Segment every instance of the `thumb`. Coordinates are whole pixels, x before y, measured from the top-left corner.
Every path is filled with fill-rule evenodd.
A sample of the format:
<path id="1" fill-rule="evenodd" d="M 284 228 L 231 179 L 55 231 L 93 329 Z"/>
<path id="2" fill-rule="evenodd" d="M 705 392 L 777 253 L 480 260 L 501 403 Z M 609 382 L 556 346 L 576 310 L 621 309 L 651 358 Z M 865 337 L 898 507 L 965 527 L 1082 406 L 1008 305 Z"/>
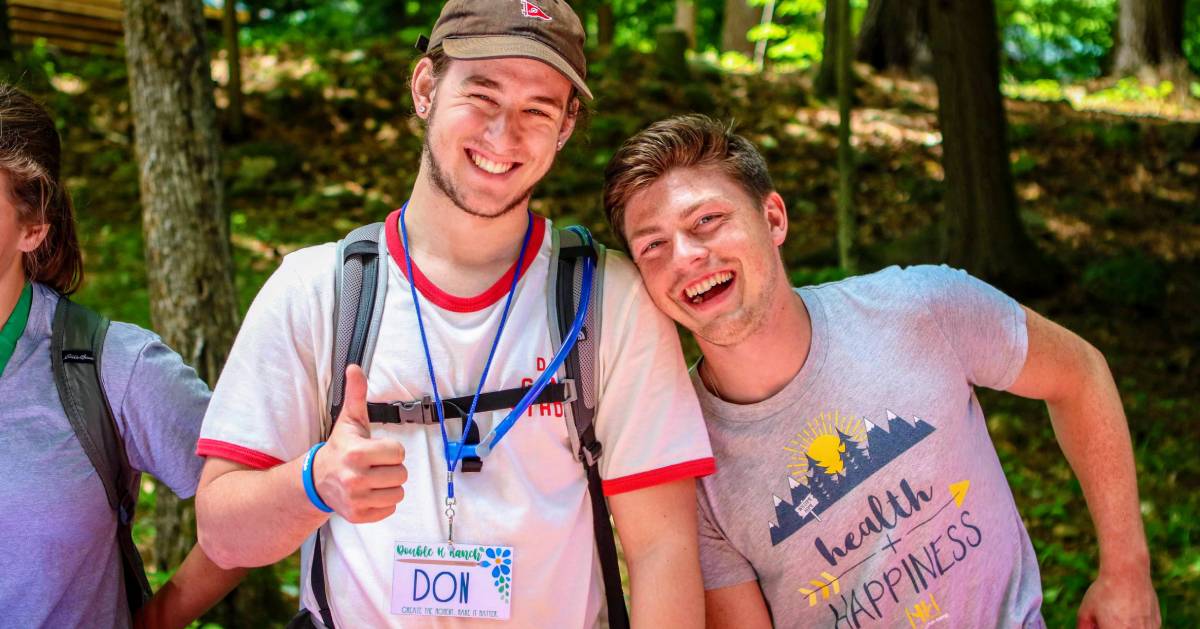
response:
<path id="1" fill-rule="evenodd" d="M 369 420 L 366 401 L 367 384 L 365 375 L 360 366 L 351 363 L 346 369 L 345 378 L 345 388 L 342 409 L 337 421 L 338 425 L 353 429 L 354 434 L 364 438 L 370 438 Z"/>

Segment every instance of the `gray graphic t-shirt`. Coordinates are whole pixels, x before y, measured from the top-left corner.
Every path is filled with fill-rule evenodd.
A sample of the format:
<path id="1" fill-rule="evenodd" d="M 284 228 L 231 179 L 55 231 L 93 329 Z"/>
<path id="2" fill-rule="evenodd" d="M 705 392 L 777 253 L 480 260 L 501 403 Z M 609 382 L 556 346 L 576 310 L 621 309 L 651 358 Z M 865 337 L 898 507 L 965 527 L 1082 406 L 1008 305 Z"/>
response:
<path id="1" fill-rule="evenodd" d="M 777 627 L 873 628 L 878 627 L 1042 627 L 1040 578 L 1035 556 L 993 446 L 973 386 L 1005 389 L 1013 384 L 1025 361 L 1027 342 L 1024 312 L 1014 300 L 963 272 L 945 267 L 898 268 L 798 291 L 811 315 L 813 338 L 808 359 L 796 377 L 774 397 L 752 405 L 733 405 L 711 395 L 693 372 L 717 460 L 717 473 L 700 481 L 701 558 L 706 589 L 716 589 L 758 579 Z"/>

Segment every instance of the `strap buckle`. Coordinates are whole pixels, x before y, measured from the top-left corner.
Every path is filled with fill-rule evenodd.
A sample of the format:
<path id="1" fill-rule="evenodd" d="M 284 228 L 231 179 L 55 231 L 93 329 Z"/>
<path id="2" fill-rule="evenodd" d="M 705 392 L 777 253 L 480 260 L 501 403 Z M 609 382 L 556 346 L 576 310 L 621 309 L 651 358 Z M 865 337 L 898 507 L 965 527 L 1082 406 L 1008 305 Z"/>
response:
<path id="1" fill-rule="evenodd" d="M 426 396 L 418 400 L 406 401 L 396 401 L 391 403 L 397 410 L 397 414 L 401 423 L 416 423 L 430 425 L 436 423 L 432 397 Z"/>
<path id="2" fill-rule="evenodd" d="M 602 444 L 597 440 L 593 439 L 589 442 L 581 445 L 580 452 L 582 458 L 588 467 L 596 465 L 602 453 Z"/>
<path id="3" fill-rule="evenodd" d="M 572 403 L 578 399 L 576 387 L 574 379 L 564 379 L 558 382 L 563 386 L 563 394 L 564 398 L 560 403 L 567 404 Z"/>

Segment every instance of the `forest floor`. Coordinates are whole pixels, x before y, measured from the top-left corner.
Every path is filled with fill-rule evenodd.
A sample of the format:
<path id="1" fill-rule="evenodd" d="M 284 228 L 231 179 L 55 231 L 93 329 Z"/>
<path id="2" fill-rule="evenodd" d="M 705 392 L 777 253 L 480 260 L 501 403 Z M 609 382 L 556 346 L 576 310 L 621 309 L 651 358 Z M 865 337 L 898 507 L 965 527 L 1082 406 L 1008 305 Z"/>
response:
<path id="1" fill-rule="evenodd" d="M 1141 500 L 1166 627 L 1200 626 L 1200 460 L 1197 451 L 1200 356 L 1200 107 L 1081 98 L 1077 89 L 1059 98 L 1005 88 L 1020 97 L 1007 100 L 1011 161 L 1024 222 L 1040 247 L 1068 269 L 1060 290 L 1025 303 L 1081 334 L 1105 352 L 1120 387 L 1135 444 Z M 354 226 L 379 219 L 405 199 L 419 163 L 420 127 L 413 122 L 406 81 L 413 57 L 399 46 L 379 42 L 357 50 L 251 52 L 244 62 L 248 135 L 225 143 L 223 168 L 243 310 L 284 254 L 306 245 L 335 239 Z M 693 110 L 731 121 L 763 150 L 788 209 L 792 227 L 783 253 L 797 284 L 840 278 L 835 256 L 836 106 L 811 97 L 807 76 L 742 76 L 693 65 L 690 77 L 664 76 L 649 56 L 616 53 L 592 63 L 593 112 L 536 195 L 534 209 L 562 222 L 582 222 L 612 244 L 600 207 L 601 172 L 618 143 L 656 119 Z M 118 319 L 149 325 L 135 163 L 124 69 L 118 62 L 42 55 L 23 81 L 54 109 L 65 137 L 64 169 L 76 200 L 90 278 L 79 298 Z M 936 90 L 930 82 L 867 75 L 853 117 L 857 186 L 858 240 L 865 269 L 938 260 L 936 225 L 942 212 L 941 138 L 936 120 Z M 1078 484 L 1058 449 L 1044 406 L 986 391 L 981 396 L 992 434 L 1040 560 L 1048 626 L 1072 626 L 1075 610 L 1097 567 L 1096 540 Z M 220 81 L 225 67 L 218 59 L 213 72 Z M 284 582 L 296 583 L 293 561 Z"/>

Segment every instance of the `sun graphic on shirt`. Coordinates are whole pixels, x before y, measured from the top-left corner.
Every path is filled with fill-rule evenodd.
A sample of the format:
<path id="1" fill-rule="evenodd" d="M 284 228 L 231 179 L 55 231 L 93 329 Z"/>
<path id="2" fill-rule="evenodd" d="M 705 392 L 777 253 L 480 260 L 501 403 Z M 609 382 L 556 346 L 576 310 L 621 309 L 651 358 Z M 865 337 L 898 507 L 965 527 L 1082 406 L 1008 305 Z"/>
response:
<path id="1" fill-rule="evenodd" d="M 865 448 L 867 442 L 865 422 L 860 418 L 850 415 L 843 416 L 837 411 L 822 413 L 810 419 L 804 430 L 797 434 L 784 449 L 791 453 L 792 463 L 788 464 L 790 475 L 806 486 L 814 473 L 822 473 L 832 476 L 845 476 L 845 455 L 848 448 Z M 815 469 L 811 466 L 810 461 L 815 463 Z M 843 437 L 849 437 L 849 443 Z"/>

